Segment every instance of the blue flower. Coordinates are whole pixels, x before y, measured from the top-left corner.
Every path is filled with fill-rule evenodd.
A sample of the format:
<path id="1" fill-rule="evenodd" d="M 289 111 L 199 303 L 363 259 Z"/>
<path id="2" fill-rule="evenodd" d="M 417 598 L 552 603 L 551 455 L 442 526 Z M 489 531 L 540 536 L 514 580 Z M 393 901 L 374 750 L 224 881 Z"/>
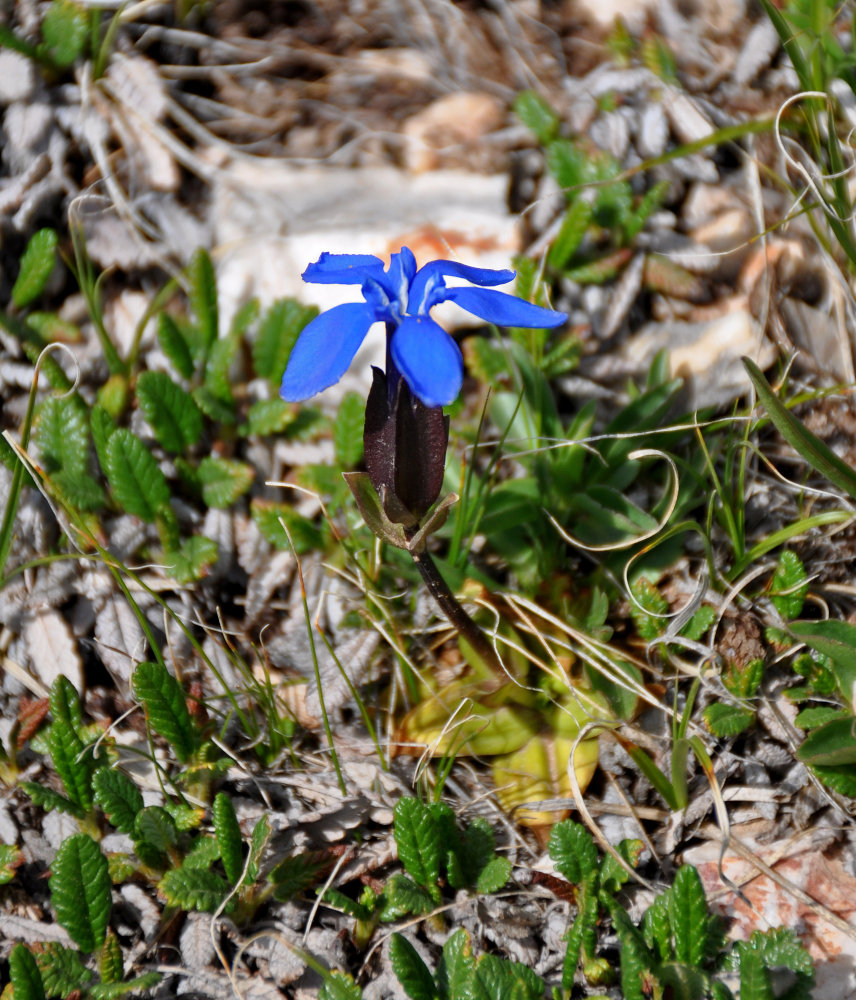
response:
<path id="1" fill-rule="evenodd" d="M 411 249 L 404 247 L 392 256 L 388 268 L 374 255 L 325 253 L 302 274 L 303 281 L 326 284 L 360 284 L 364 302 L 337 305 L 311 321 L 300 334 L 289 359 L 279 395 L 289 403 L 304 400 L 335 384 L 345 373 L 371 326 L 378 321 L 387 325 L 387 376 L 394 384 L 396 371 L 404 378 L 413 394 L 428 408 L 452 403 L 460 392 L 463 378 L 463 359 L 455 340 L 428 315 L 432 307 L 449 300 L 484 321 L 500 325 L 537 328 L 557 327 L 566 321 L 566 315 L 535 305 L 490 287 L 507 283 L 514 277 L 515 271 L 477 268 L 446 260 L 435 260 L 418 269 Z M 446 277 L 462 278 L 479 287 L 446 287 Z"/>

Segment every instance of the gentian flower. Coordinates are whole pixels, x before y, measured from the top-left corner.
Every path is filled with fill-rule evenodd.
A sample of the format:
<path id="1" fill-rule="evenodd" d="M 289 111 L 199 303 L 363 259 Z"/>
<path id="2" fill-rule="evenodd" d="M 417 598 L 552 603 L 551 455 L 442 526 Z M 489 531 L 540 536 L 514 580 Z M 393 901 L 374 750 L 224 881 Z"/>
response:
<path id="1" fill-rule="evenodd" d="M 324 254 L 301 275 L 306 282 L 329 284 L 360 284 L 364 302 L 341 304 L 319 315 L 302 330 L 289 359 L 279 395 L 288 403 L 305 400 L 336 383 L 345 373 L 373 323 L 385 322 L 387 331 L 387 359 L 386 382 L 391 401 L 398 388 L 399 377 L 403 377 L 412 395 L 426 407 L 440 407 L 454 402 L 463 382 L 463 359 L 455 340 L 428 315 L 433 306 L 449 300 L 484 321 L 506 326 L 545 328 L 560 326 L 568 317 L 491 288 L 511 281 L 514 271 L 477 268 L 446 260 L 435 260 L 418 269 L 411 249 L 404 247 L 392 255 L 388 269 L 378 257 L 362 254 Z M 479 287 L 446 287 L 445 278 L 462 278 Z"/>

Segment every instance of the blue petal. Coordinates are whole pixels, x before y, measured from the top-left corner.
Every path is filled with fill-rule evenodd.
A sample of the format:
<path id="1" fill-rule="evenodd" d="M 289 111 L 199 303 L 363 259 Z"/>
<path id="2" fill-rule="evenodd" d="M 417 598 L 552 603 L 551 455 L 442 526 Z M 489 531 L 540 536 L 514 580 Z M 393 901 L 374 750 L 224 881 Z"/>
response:
<path id="1" fill-rule="evenodd" d="M 334 254 L 324 251 L 316 262 L 312 263 L 307 267 L 302 276 L 303 280 L 310 283 L 337 284 L 361 284 L 369 277 L 382 281 L 384 274 L 384 263 L 376 256 L 365 254 Z"/>
<path id="2" fill-rule="evenodd" d="M 337 382 L 346 371 L 376 317 L 373 309 L 364 302 L 338 305 L 319 315 L 303 329 L 290 355 L 279 394 L 286 402 L 298 402 L 309 398 Z"/>
<path id="3" fill-rule="evenodd" d="M 483 287 L 505 284 L 515 277 L 515 271 L 479 268 L 447 260 L 437 260 L 427 264 L 420 269 L 411 283 L 408 312 L 413 315 L 426 313 L 435 304 L 443 299 L 436 297 L 437 292 L 445 287 L 444 277 L 458 277 Z"/>
<path id="4" fill-rule="evenodd" d="M 451 404 L 457 397 L 463 382 L 463 359 L 458 346 L 445 330 L 428 317 L 405 317 L 393 335 L 391 345 L 392 359 L 413 392 L 426 406 L 433 407 Z"/>
<path id="5" fill-rule="evenodd" d="M 535 305 L 513 295 L 498 291 L 476 288 L 461 287 L 446 289 L 442 299 L 454 302 L 465 310 L 488 322 L 499 325 L 532 328 L 551 328 L 559 326 L 568 320 L 567 314 Z"/>

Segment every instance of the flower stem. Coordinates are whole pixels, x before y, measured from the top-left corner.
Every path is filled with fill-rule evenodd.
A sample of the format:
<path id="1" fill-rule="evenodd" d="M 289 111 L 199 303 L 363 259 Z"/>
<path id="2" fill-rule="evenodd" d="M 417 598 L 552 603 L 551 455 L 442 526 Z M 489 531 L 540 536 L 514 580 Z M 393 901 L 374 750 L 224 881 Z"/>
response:
<path id="1" fill-rule="evenodd" d="M 430 592 L 445 615 L 477 655 L 494 673 L 505 674 L 505 670 L 494 647 L 480 627 L 463 608 L 451 590 L 428 552 L 411 550 L 411 556 Z"/>

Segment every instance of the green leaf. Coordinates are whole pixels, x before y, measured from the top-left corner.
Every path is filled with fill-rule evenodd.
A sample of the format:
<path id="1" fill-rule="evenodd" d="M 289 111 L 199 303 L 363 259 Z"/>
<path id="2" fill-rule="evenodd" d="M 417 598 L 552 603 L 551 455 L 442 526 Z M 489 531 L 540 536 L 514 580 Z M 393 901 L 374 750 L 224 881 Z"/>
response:
<path id="1" fill-rule="evenodd" d="M 186 910 L 196 910 L 202 912 L 213 912 L 219 907 L 228 893 L 230 888 L 223 878 L 210 869 L 182 866 L 167 872 L 158 884 L 158 888 L 163 894 L 168 904 Z M 233 908 L 236 902 L 233 898 L 226 907 L 226 912 Z"/>
<path id="2" fill-rule="evenodd" d="M 46 994 L 39 968 L 33 955 L 25 945 L 19 943 L 14 946 L 9 956 L 9 970 L 14 1000 L 45 1000 Z"/>
<path id="3" fill-rule="evenodd" d="M 548 842 L 548 853 L 558 871 L 571 883 L 578 886 L 591 881 L 596 877 L 598 868 L 597 850 L 590 834 L 582 825 L 569 820 L 564 820 L 554 826 Z"/>
<path id="4" fill-rule="evenodd" d="M 178 582 L 184 584 L 199 580 L 203 576 L 206 569 L 216 562 L 218 555 L 218 547 L 216 542 L 204 536 L 195 535 L 183 541 L 178 551 L 167 552 L 163 558 L 171 577 Z"/>
<path id="5" fill-rule="evenodd" d="M 85 752 L 84 744 L 75 732 L 64 719 L 57 719 L 51 726 L 47 734 L 47 742 L 53 765 L 62 782 L 69 799 L 76 809 L 84 813 L 89 812 L 93 805 L 91 785 L 93 762 L 91 755 Z"/>
<path id="6" fill-rule="evenodd" d="M 247 424 L 242 429 L 242 433 L 263 436 L 280 433 L 286 429 L 294 420 L 296 415 L 295 408 L 280 398 L 258 400 L 251 405 L 247 415 Z"/>
<path id="7" fill-rule="evenodd" d="M 166 852 L 177 843 L 179 834 L 174 820 L 166 810 L 159 806 L 149 806 L 140 810 L 135 816 L 134 831 L 134 841 L 142 842 L 162 854 Z"/>
<path id="8" fill-rule="evenodd" d="M 151 971 L 126 981 L 115 983 L 95 983 L 90 987 L 89 994 L 92 1000 L 116 1000 L 127 995 L 131 995 L 136 998 L 149 990 L 160 982 L 161 976 L 159 972 Z"/>
<path id="9" fill-rule="evenodd" d="M 318 881 L 324 871 L 330 867 L 330 855 L 325 851 L 309 851 L 287 857 L 272 870 L 268 878 L 276 886 L 274 894 L 277 899 L 285 901 L 307 889 Z"/>
<path id="10" fill-rule="evenodd" d="M 24 855 L 16 845 L 0 844 L 0 885 L 5 885 L 14 879 L 17 868 L 24 862 Z"/>
<path id="11" fill-rule="evenodd" d="M 431 973 L 411 943 L 399 933 L 394 933 L 390 941 L 389 953 L 394 973 L 411 1000 L 435 1000 L 439 995 L 435 986 Z"/>
<path id="12" fill-rule="evenodd" d="M 77 395 L 64 397 L 49 397 L 39 406 L 35 428 L 35 439 L 38 446 L 43 467 L 48 474 L 61 470 L 71 473 L 82 474 L 87 471 L 89 452 L 89 424 L 86 406 Z"/>
<path id="13" fill-rule="evenodd" d="M 227 880 L 234 886 L 243 875 L 243 842 L 239 825 L 232 802 L 224 792 L 219 792 L 215 797 L 212 807 L 212 815 L 215 835 L 220 849 L 220 856 L 226 872 Z"/>
<path id="14" fill-rule="evenodd" d="M 399 858 L 408 874 L 419 884 L 426 888 L 435 886 L 439 877 L 442 852 L 440 829 L 429 808 L 417 799 L 406 797 L 399 800 L 394 807 L 394 835 L 398 849 Z"/>
<path id="15" fill-rule="evenodd" d="M 234 423 L 235 419 L 234 406 L 231 399 L 224 399 L 216 394 L 207 386 L 203 385 L 195 388 L 192 393 L 193 398 L 199 408 L 209 419 L 228 424 Z"/>
<path id="16" fill-rule="evenodd" d="M 43 45 L 50 59 L 57 67 L 64 68 L 70 66 L 81 56 L 86 45 L 88 32 L 88 20 L 87 15 L 80 5 L 70 0 L 53 0 L 42 23 L 42 33 Z"/>
<path id="17" fill-rule="evenodd" d="M 494 857 L 495 841 L 494 833 L 488 822 L 483 817 L 477 817 L 463 833 L 452 841 L 454 845 L 449 854 L 447 862 L 448 883 L 455 889 L 473 887 L 485 868 Z M 450 838 L 444 837 L 444 841 L 448 844 Z"/>
<path id="18" fill-rule="evenodd" d="M 180 376 L 186 379 L 192 378 L 195 368 L 192 352 L 187 340 L 176 322 L 169 314 L 164 312 L 159 314 L 157 324 L 157 336 L 161 348 Z"/>
<path id="19" fill-rule="evenodd" d="M 548 265 L 555 270 L 561 270 L 567 265 L 581 244 L 592 221 L 593 206 L 591 202 L 578 198 L 567 209 L 560 228 L 548 251 L 547 258 Z"/>
<path id="20" fill-rule="evenodd" d="M 55 942 L 44 944 L 44 949 L 37 957 L 37 961 L 47 995 L 51 997 L 67 997 L 83 987 L 91 981 L 92 975 L 84 964 L 80 954 L 76 949 L 63 946 Z"/>
<path id="21" fill-rule="evenodd" d="M 160 663 L 142 662 L 137 667 L 132 678 L 132 686 L 135 697 L 144 705 L 150 725 L 172 747 L 180 763 L 187 763 L 198 748 L 198 735 L 188 712 L 184 692 L 176 679 Z"/>
<path id="22" fill-rule="evenodd" d="M 117 428 L 116 422 L 105 408 L 97 404 L 90 409 L 90 427 L 99 463 L 103 471 L 107 469 L 107 446 L 110 438 Z"/>
<path id="23" fill-rule="evenodd" d="M 797 727 L 808 730 L 816 728 L 829 722 L 844 718 L 848 718 L 850 713 L 845 709 L 834 708 L 827 706 L 817 706 L 801 710 L 794 719 L 794 723 Z"/>
<path id="24" fill-rule="evenodd" d="M 402 873 L 396 873 L 386 884 L 383 895 L 383 906 L 381 912 L 381 921 L 390 922 L 410 914 L 419 915 L 430 913 L 436 905 L 437 901 L 430 891 L 419 885 Z"/>
<path id="25" fill-rule="evenodd" d="M 20 786 L 37 806 L 48 812 L 55 810 L 68 813 L 78 818 L 84 818 L 85 812 L 78 804 L 71 801 L 49 787 L 34 782 L 24 781 Z"/>
<path id="26" fill-rule="evenodd" d="M 272 832 L 270 821 L 267 814 L 263 814 L 256 823 L 251 836 L 250 851 L 250 861 L 245 882 L 247 884 L 252 884 L 258 879 L 261 861 L 263 854 Z"/>
<path id="27" fill-rule="evenodd" d="M 101 947 L 105 937 L 111 906 L 111 885 L 107 860 L 94 840 L 86 834 L 78 834 L 67 839 L 60 847 L 51 865 L 50 885 L 52 901 L 57 920 L 83 952 L 92 952 Z"/>
<path id="28" fill-rule="evenodd" d="M 812 771 L 826 786 L 844 796 L 851 798 L 856 798 L 856 771 L 850 764 L 833 766 L 812 765 Z"/>
<path id="29" fill-rule="evenodd" d="M 161 507 L 169 505 L 170 493 L 166 479 L 157 462 L 142 440 L 127 429 L 118 429 L 111 436 L 107 444 L 105 473 L 118 502 L 126 512 L 135 515 L 148 522 L 152 522 Z"/>
<path id="30" fill-rule="evenodd" d="M 122 951 L 117 937 L 112 930 L 108 930 L 107 936 L 99 958 L 99 972 L 102 982 L 106 984 L 113 984 L 121 982 L 124 977 L 124 965 Z"/>
<path id="31" fill-rule="evenodd" d="M 223 508 L 230 506 L 233 502 L 250 488 L 255 477 L 255 471 L 252 466 L 234 460 L 206 457 L 200 464 L 198 470 L 199 478 L 202 485 L 202 499 L 208 507 Z"/>
<path id="32" fill-rule="evenodd" d="M 362 1000 L 362 991 L 350 975 L 337 970 L 331 972 L 325 979 L 318 994 L 319 1000 Z"/>
<path id="33" fill-rule="evenodd" d="M 536 92 L 532 90 L 526 90 L 517 95 L 513 104 L 513 110 L 522 123 L 533 133 L 539 143 L 544 147 L 558 135 L 560 120 L 553 108 Z"/>
<path id="34" fill-rule="evenodd" d="M 48 489 L 66 505 L 83 512 L 98 511 L 104 507 L 107 501 L 106 494 L 98 482 L 88 473 L 69 472 L 62 470 L 49 477 L 47 481 Z"/>
<path id="35" fill-rule="evenodd" d="M 724 702 L 713 702 L 704 708 L 703 717 L 706 725 L 713 734 L 718 737 L 730 737 L 735 736 L 749 728 L 755 720 L 755 712 L 750 708 L 735 705 Z"/>
<path id="36" fill-rule="evenodd" d="M 28 305 L 41 295 L 51 275 L 55 264 L 58 239 L 56 232 L 48 227 L 39 230 L 31 237 L 21 258 L 18 275 L 11 292 L 12 303 L 19 309 Z"/>
<path id="37" fill-rule="evenodd" d="M 832 661 L 832 666 L 839 689 L 850 709 L 856 714 L 856 624 L 829 619 L 822 621 L 803 621 L 790 623 L 789 631 L 803 642 Z"/>
<path id="38" fill-rule="evenodd" d="M 544 983 L 534 972 L 521 964 L 502 959 L 493 955 L 482 955 L 476 965 L 468 994 L 474 1000 L 494 1000 L 507 997 L 517 1000 L 541 1000 L 544 992 Z"/>
<path id="39" fill-rule="evenodd" d="M 687 865 L 678 869 L 669 897 L 669 914 L 674 944 L 674 954 L 677 961 L 693 966 L 701 965 L 708 947 L 710 922 L 707 911 L 707 904 L 703 886 L 697 871 L 694 867 Z"/>
<path id="40" fill-rule="evenodd" d="M 485 894 L 497 892 L 507 883 L 510 877 L 512 868 L 511 862 L 507 858 L 499 857 L 493 857 L 481 870 L 476 881 L 475 887 L 478 893 Z"/>
<path id="41" fill-rule="evenodd" d="M 233 333 L 219 339 L 212 345 L 205 367 L 204 382 L 205 388 L 215 397 L 231 407 L 233 403 L 230 372 L 241 343 L 240 336 Z"/>
<path id="42" fill-rule="evenodd" d="M 651 977 L 651 958 L 637 929 L 632 925 L 628 916 L 621 908 L 616 906 L 610 910 L 619 941 L 621 969 L 621 986 L 624 1000 L 646 1000 L 650 994 L 648 987 Z"/>
<path id="43" fill-rule="evenodd" d="M 786 440 L 814 469 L 823 475 L 834 485 L 845 492 L 852 498 L 856 498 L 856 472 L 830 449 L 824 442 L 805 427 L 779 400 L 755 363 L 744 357 L 743 362 L 760 400 L 767 410 L 774 425 Z"/>
<path id="44" fill-rule="evenodd" d="M 138 377 L 136 390 L 141 410 L 154 431 L 156 438 L 166 450 L 177 453 L 183 452 L 199 441 L 203 429 L 202 416 L 191 395 L 163 372 L 145 371 Z"/>
<path id="45" fill-rule="evenodd" d="M 442 955 L 437 970 L 436 979 L 440 994 L 446 1000 L 453 1000 L 467 996 L 475 965 L 472 953 L 471 940 L 467 931 L 461 927 L 450 935 L 443 947 Z"/>
<path id="46" fill-rule="evenodd" d="M 255 341 L 251 347 L 256 374 L 260 377 L 269 379 L 278 389 L 291 351 L 302 329 L 318 315 L 318 308 L 311 306 L 303 306 L 294 299 L 280 299 L 273 303 L 261 319 Z"/>
<path id="47" fill-rule="evenodd" d="M 609 853 L 603 857 L 600 868 L 599 887 L 601 891 L 613 894 L 619 890 L 630 878 L 630 873 Z M 636 839 L 624 839 L 617 845 L 617 854 L 632 868 L 636 868 L 644 848 L 643 841 Z"/>
<path id="48" fill-rule="evenodd" d="M 786 622 L 798 617 L 802 609 L 808 590 L 808 581 L 806 572 L 802 561 L 796 553 L 790 550 L 783 550 L 780 554 L 777 566 L 772 579 L 770 597 L 776 609 Z"/>
<path id="49" fill-rule="evenodd" d="M 300 514 L 289 505 L 254 497 L 251 503 L 251 515 L 266 540 L 277 549 L 285 551 L 290 550 L 293 546 L 298 555 L 323 549 L 324 539 L 321 529 L 311 520 Z"/>
<path id="50" fill-rule="evenodd" d="M 101 807 L 111 824 L 119 831 L 130 835 L 134 833 L 136 816 L 144 806 L 142 794 L 132 780 L 122 771 L 107 767 L 101 767 L 93 774 L 92 785 L 94 792 L 94 802 Z"/>
<path id="51" fill-rule="evenodd" d="M 342 400 L 333 427 L 333 437 L 336 459 L 340 467 L 344 470 L 353 469 L 363 458 L 363 430 L 365 418 L 365 398 L 354 392 L 347 392 Z"/>
<path id="52" fill-rule="evenodd" d="M 190 285 L 188 295 L 205 351 L 208 352 L 217 339 L 219 326 L 216 281 L 214 270 L 210 256 L 203 248 L 199 248 L 194 253 L 187 271 L 188 280 Z"/>
<path id="53" fill-rule="evenodd" d="M 740 976 L 740 994 L 741 1000 L 774 1000 L 775 994 L 768 974 L 759 955 L 755 952 L 750 950 L 741 950 L 739 966 Z"/>
<path id="54" fill-rule="evenodd" d="M 216 838 L 208 835 L 201 835 L 195 838 L 182 863 L 185 868 L 202 868 L 209 869 L 215 861 L 220 858 L 220 846 Z"/>
<path id="55" fill-rule="evenodd" d="M 810 732 L 797 751 L 797 758 L 805 763 L 814 766 L 839 766 L 856 764 L 856 718 L 850 716 L 829 722 Z"/>

